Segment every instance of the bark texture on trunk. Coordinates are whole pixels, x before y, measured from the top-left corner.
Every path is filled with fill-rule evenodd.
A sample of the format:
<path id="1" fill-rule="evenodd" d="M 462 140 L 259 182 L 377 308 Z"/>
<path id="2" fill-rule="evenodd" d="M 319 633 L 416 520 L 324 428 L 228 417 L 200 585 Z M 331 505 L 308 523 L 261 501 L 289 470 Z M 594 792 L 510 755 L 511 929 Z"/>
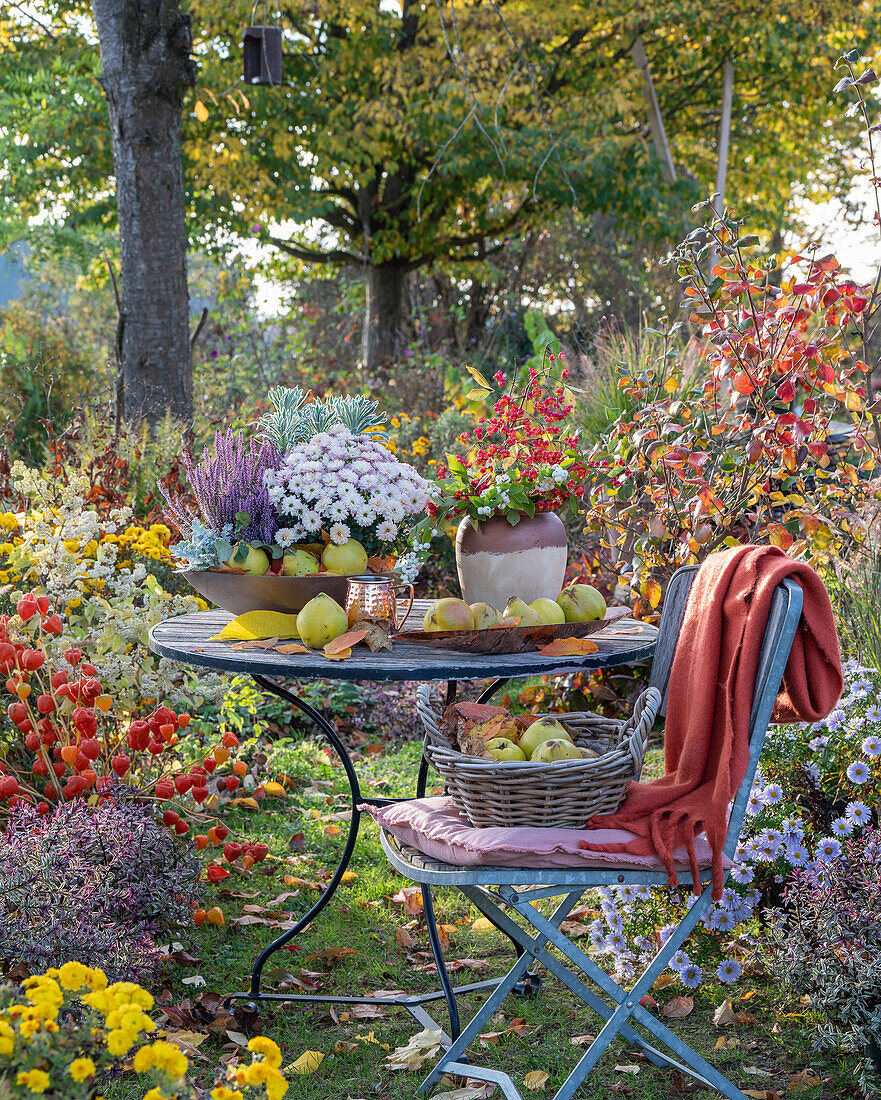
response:
<path id="1" fill-rule="evenodd" d="M 196 82 L 189 17 L 179 9 L 178 0 L 91 0 L 99 37 L 103 87 L 107 97 L 112 135 L 120 241 L 122 281 L 119 344 L 123 407 L 117 413 L 130 423 L 144 419 L 153 424 L 169 411 L 178 419 L 192 419 L 192 377 L 186 261 L 185 205 L 181 150 L 181 112 L 184 89 Z"/>
<path id="2" fill-rule="evenodd" d="M 367 279 L 366 313 L 362 333 L 362 361 L 368 371 L 390 364 L 401 352 L 401 341 L 403 290 L 407 267 L 402 263 L 389 262 L 383 264 L 367 266 Z"/>

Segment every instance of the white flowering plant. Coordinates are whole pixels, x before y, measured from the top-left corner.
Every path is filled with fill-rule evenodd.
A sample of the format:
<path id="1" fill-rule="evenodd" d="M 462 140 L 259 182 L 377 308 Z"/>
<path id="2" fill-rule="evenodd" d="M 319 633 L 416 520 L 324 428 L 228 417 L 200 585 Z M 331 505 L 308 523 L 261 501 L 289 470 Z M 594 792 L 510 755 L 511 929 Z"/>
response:
<path id="1" fill-rule="evenodd" d="M 268 495 L 280 518 L 274 541 L 283 549 L 302 542 L 315 542 L 325 531 L 331 542 L 340 546 L 352 538 L 361 543 L 371 557 L 397 556 L 407 548 L 413 518 L 424 514 L 430 486 L 411 465 L 399 461 L 385 446 L 366 435 L 356 435 L 343 424 L 332 424 L 328 429 L 289 449 L 276 469 L 265 472 Z"/>
<path id="2" fill-rule="evenodd" d="M 720 901 L 712 905 L 693 933 L 687 951 L 678 951 L 669 967 L 678 984 L 691 991 L 713 977 L 724 985 L 737 981 L 743 969 L 761 959 L 761 938 L 755 916 L 782 903 L 783 891 L 797 869 L 816 875 L 840 857 L 844 840 L 859 841 L 868 826 L 877 825 L 881 793 L 881 673 L 850 660 L 844 664 L 845 688 L 838 706 L 821 723 L 772 726 L 768 732 L 727 886 Z M 619 980 L 628 980 L 654 956 L 659 944 L 669 936 L 695 897 L 688 889 L 619 886 L 599 891 L 600 914 L 587 929 L 594 953 L 606 956 Z"/>

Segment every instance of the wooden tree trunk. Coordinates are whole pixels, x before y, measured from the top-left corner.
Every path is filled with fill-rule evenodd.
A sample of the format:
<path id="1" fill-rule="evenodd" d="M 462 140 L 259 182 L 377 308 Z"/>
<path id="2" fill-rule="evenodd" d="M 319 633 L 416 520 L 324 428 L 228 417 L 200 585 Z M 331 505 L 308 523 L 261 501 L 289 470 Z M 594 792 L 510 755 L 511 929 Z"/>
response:
<path id="1" fill-rule="evenodd" d="M 192 370 L 189 331 L 189 303 L 187 283 L 185 209 L 181 149 L 181 112 L 184 89 L 195 83 L 196 71 L 190 55 L 192 45 L 189 16 L 180 11 L 177 0 L 91 0 L 99 38 L 103 85 L 108 103 L 112 137 L 121 256 L 122 282 L 118 351 L 120 360 L 122 408 L 116 412 L 128 422 L 157 422 L 169 410 L 175 418 L 192 419 Z"/>
<path id="2" fill-rule="evenodd" d="M 398 261 L 375 265 L 369 265 L 367 269 L 367 294 L 365 318 L 362 333 L 362 358 L 365 369 L 371 371 L 380 366 L 388 366 L 401 352 L 402 305 L 404 280 L 407 272 L 406 265 Z"/>

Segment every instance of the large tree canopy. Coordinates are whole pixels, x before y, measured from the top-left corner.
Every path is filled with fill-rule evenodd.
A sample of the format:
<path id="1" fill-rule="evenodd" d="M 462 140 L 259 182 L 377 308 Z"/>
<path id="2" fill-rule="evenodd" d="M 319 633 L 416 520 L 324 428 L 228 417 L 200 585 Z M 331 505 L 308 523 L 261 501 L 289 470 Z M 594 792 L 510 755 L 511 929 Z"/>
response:
<path id="1" fill-rule="evenodd" d="M 567 208 L 610 216 L 644 235 L 669 238 L 671 217 L 680 226 L 682 198 L 712 189 L 724 59 L 736 66 L 728 197 L 736 206 L 753 205 L 757 227 L 781 230 L 792 216 L 794 184 L 817 196 L 847 191 L 844 155 L 855 132 L 831 97 L 834 59 L 853 44 L 870 45 L 881 38 L 881 9 L 849 0 L 720 0 L 657 0 L 652 5 L 618 0 L 562 0 L 540 5 L 524 0 L 294 0 L 283 11 L 286 46 L 284 83 L 271 89 L 238 84 L 241 33 L 250 11 L 222 0 L 195 0 L 190 7 L 201 85 L 185 108 L 184 152 L 192 238 L 218 240 L 255 232 L 306 263 L 358 265 L 367 277 L 369 314 L 364 339 L 365 358 L 394 354 L 406 271 L 440 264 L 462 273 L 517 234 Z M 111 154 L 88 6 L 79 0 L 43 0 L 27 19 L 20 8 L 0 5 L 0 120 L 0 206 L 10 234 L 33 216 L 57 225 L 112 224 Z M 681 182 L 672 188 L 662 177 L 647 136 L 644 86 L 628 52 L 639 35 L 643 39 Z"/>

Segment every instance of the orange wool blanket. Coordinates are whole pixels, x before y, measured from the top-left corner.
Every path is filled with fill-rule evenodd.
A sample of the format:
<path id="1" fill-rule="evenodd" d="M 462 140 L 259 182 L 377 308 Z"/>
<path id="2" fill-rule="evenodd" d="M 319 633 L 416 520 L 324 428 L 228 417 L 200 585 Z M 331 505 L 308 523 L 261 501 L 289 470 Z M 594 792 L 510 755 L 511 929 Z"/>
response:
<path id="1" fill-rule="evenodd" d="M 815 722 L 829 714 L 843 689 L 838 643 L 829 597 L 816 571 L 772 546 L 744 546 L 712 554 L 700 568 L 690 595 L 671 671 L 665 735 L 665 776 L 649 783 L 634 782 L 618 812 L 593 817 L 590 828 L 625 828 L 639 835 L 637 840 L 601 849 L 659 856 L 667 868 L 671 885 L 677 882 L 672 853 L 679 844 L 688 849 L 694 884 L 699 883 L 693 839 L 704 831 L 713 851 L 713 897 L 720 898 L 723 884 L 722 850 L 726 836 L 729 806 L 745 774 L 749 756 L 749 720 L 761 646 L 775 587 L 788 576 L 804 589 L 804 607 L 771 720 Z"/>

